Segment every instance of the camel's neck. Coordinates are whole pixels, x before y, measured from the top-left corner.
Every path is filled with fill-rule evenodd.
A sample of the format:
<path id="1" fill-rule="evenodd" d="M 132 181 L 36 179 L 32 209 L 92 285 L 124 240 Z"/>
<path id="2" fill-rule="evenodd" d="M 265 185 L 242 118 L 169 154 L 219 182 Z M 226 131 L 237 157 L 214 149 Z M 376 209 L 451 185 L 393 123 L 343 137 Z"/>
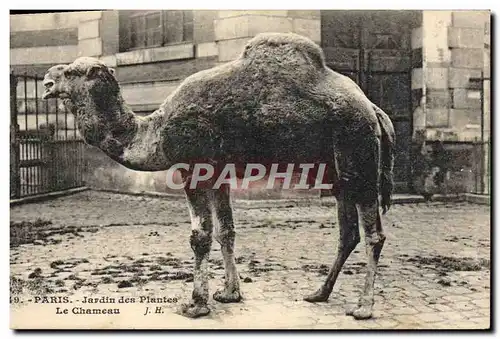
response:
<path id="1" fill-rule="evenodd" d="M 78 127 L 83 137 L 88 144 L 99 148 L 112 159 L 131 169 L 141 171 L 156 171 L 168 168 L 161 147 L 160 136 L 161 122 L 163 115 L 160 110 L 146 117 L 137 116 L 125 102 L 119 94 L 116 100 L 109 100 L 104 107 L 91 100 L 84 103 L 76 104 L 72 100 L 67 100 L 67 105 L 77 118 Z"/>

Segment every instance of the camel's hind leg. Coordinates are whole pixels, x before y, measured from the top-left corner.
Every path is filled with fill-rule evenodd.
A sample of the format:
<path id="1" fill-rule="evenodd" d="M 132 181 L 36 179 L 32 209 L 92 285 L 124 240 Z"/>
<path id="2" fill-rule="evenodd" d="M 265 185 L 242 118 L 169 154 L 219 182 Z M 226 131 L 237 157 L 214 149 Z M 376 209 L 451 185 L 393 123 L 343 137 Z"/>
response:
<path id="1" fill-rule="evenodd" d="M 337 256 L 329 272 L 325 282 L 317 291 L 310 295 L 304 297 L 304 301 L 315 302 L 320 302 L 327 301 L 332 291 L 338 276 L 346 260 L 359 242 L 360 238 L 358 224 L 358 214 L 354 203 L 345 198 L 345 195 L 341 193 L 339 198 L 337 198 L 339 227 L 340 233 L 338 245 Z"/>
<path id="2" fill-rule="evenodd" d="M 212 219 L 208 194 L 205 190 L 197 189 L 185 189 L 191 218 L 192 230 L 190 240 L 190 244 L 195 257 L 193 280 L 194 288 L 192 294 L 192 302 L 182 306 L 182 312 L 185 316 L 194 318 L 200 316 L 207 315 L 210 311 L 207 305 L 209 296 L 208 285 L 208 262 L 212 241 Z"/>
<path id="3" fill-rule="evenodd" d="M 366 278 L 363 292 L 359 300 L 358 307 L 347 312 L 347 314 L 352 315 L 357 319 L 364 319 L 371 318 L 372 316 L 374 301 L 374 284 L 377 267 L 381 252 L 386 238 L 383 232 L 379 208 L 378 205 L 378 201 L 371 203 L 362 203 L 357 205 L 361 224 L 365 233 L 366 252 L 368 257 L 368 261 Z"/>
<path id="4" fill-rule="evenodd" d="M 215 292 L 213 296 L 214 300 L 225 303 L 232 302 L 239 302 L 241 298 L 239 278 L 234 255 L 234 247 L 235 235 L 231 204 L 230 199 L 230 190 L 229 185 L 224 185 L 218 190 L 213 190 L 211 193 L 213 194 L 212 205 L 212 214 L 214 218 L 215 233 L 215 237 L 221 246 L 221 251 L 223 258 L 225 270 L 225 281 L 224 288 Z"/>

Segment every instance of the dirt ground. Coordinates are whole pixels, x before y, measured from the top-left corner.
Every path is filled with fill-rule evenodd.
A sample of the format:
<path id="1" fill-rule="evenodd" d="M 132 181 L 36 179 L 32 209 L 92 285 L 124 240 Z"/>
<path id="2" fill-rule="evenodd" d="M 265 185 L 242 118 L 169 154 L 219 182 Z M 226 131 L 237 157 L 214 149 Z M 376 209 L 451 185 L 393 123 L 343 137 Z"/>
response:
<path id="1" fill-rule="evenodd" d="M 58 327 L 201 328 L 414 329 L 482 329 L 490 327 L 490 206 L 465 203 L 430 203 L 395 205 L 383 220 L 387 237 L 376 280 L 374 318 L 359 322 L 344 314 L 346 307 L 356 302 L 364 282 L 366 259 L 363 240 L 347 261 L 328 303 L 312 304 L 302 301 L 302 296 L 317 289 L 324 279 L 336 253 L 338 227 L 334 208 L 315 203 L 308 206 L 283 205 L 273 208 L 273 202 L 261 204 L 235 203 L 235 218 L 237 230 L 236 245 L 237 264 L 242 280 L 243 302 L 238 304 L 221 304 L 210 299 L 211 315 L 202 319 L 186 319 L 178 314 L 179 304 L 188 300 L 192 289 L 193 254 L 189 245 L 190 225 L 185 200 L 179 200 L 88 191 L 74 195 L 44 202 L 11 207 L 11 327 Z M 36 296 L 70 296 L 71 307 L 90 306 L 81 303 L 85 297 L 167 297 L 162 302 L 148 305 L 154 308 L 161 307 L 159 314 L 144 315 L 147 304 L 122 305 L 94 303 L 93 307 L 123 307 L 120 316 L 86 315 L 56 315 L 56 307 L 63 308 L 65 304 L 42 304 L 34 302 Z M 210 289 L 212 294 L 223 282 L 224 271 L 218 243 L 214 242 L 212 248 Z"/>

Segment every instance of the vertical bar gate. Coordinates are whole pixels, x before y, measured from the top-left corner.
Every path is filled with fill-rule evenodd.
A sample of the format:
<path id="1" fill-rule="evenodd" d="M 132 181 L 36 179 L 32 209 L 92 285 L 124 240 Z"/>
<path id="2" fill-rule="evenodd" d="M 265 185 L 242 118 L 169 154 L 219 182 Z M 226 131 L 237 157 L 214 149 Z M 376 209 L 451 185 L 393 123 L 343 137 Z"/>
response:
<path id="1" fill-rule="evenodd" d="M 80 137 L 76 127 L 75 117 L 64 108 L 60 106 L 61 102 L 55 98 L 44 101 L 38 96 L 43 92 L 43 78 L 35 76 L 10 74 L 10 102 L 11 106 L 10 133 L 10 198 L 15 199 L 84 186 L 82 171 L 83 163 L 83 141 Z"/>

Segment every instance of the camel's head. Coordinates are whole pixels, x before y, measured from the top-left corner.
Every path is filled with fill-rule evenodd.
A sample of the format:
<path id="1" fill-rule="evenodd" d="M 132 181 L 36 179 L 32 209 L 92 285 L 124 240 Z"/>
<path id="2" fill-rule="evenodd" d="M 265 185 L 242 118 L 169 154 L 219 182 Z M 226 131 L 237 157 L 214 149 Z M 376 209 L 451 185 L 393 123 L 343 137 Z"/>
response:
<path id="1" fill-rule="evenodd" d="M 43 83 L 45 90 L 42 97 L 43 99 L 54 98 L 74 98 L 78 99 L 81 96 L 98 94 L 102 98 L 108 98 L 119 91 L 118 83 L 114 75 L 114 69 L 108 67 L 102 62 L 95 58 L 87 57 L 82 57 L 77 59 L 72 63 L 68 65 L 57 65 L 50 68 L 45 75 Z"/>

